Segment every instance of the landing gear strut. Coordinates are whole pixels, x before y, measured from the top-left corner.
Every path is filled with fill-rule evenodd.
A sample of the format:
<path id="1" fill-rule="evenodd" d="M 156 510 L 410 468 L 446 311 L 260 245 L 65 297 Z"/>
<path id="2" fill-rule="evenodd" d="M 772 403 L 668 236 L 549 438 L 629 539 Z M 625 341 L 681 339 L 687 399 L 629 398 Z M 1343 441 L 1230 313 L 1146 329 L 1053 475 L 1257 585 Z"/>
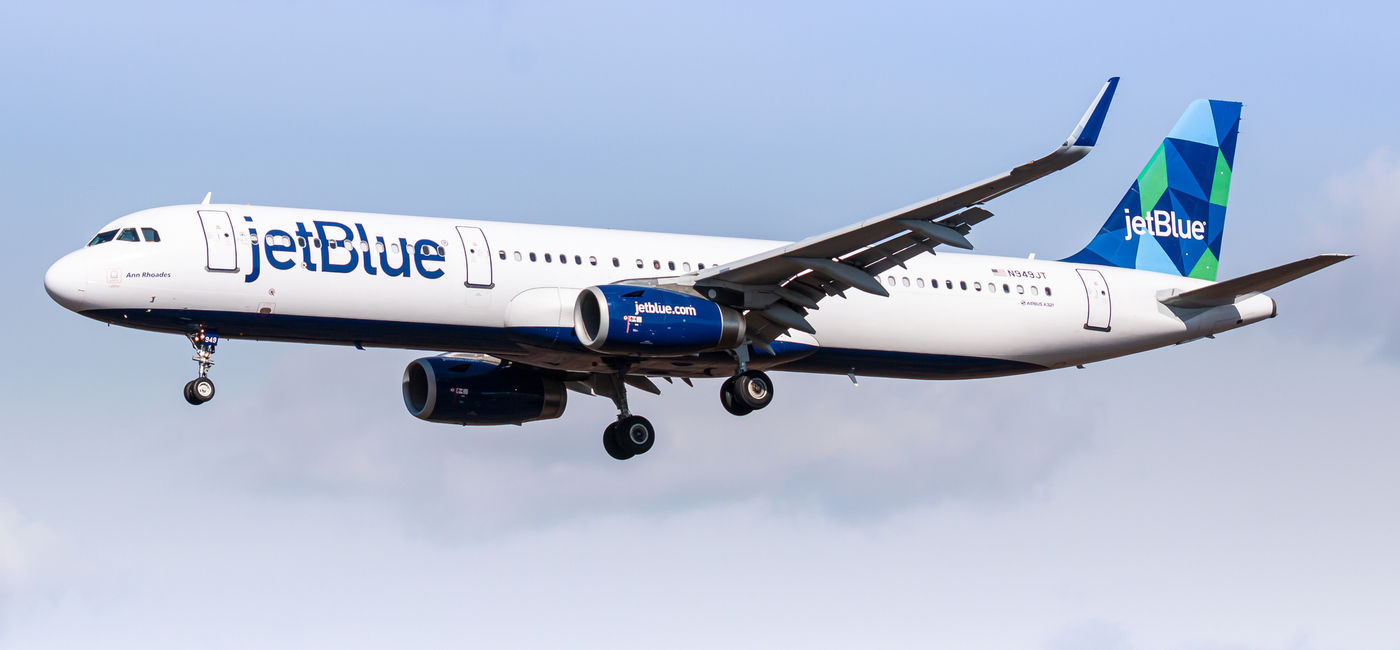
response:
<path id="1" fill-rule="evenodd" d="M 649 451 L 655 443 L 655 430 L 651 423 L 643 417 L 631 414 L 627 404 L 626 393 L 626 385 L 623 379 L 625 368 L 603 376 L 609 379 L 609 391 L 613 400 L 619 411 L 618 419 L 606 427 L 603 436 L 604 449 L 613 459 L 626 460 Z"/>
<path id="2" fill-rule="evenodd" d="M 198 365 L 199 376 L 185 384 L 183 393 L 186 401 L 192 405 L 200 405 L 212 399 L 215 393 L 214 383 L 208 377 L 208 371 L 214 364 L 212 358 L 218 342 L 218 334 L 201 329 L 187 335 L 196 352 L 192 358 Z"/>

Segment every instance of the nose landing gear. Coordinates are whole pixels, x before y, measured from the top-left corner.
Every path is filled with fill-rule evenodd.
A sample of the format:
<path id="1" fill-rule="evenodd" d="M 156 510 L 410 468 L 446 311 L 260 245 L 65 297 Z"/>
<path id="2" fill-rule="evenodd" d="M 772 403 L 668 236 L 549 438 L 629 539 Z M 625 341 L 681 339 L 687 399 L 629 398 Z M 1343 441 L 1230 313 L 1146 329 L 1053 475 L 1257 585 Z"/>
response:
<path id="1" fill-rule="evenodd" d="M 185 384 L 183 393 L 186 401 L 192 405 L 199 405 L 209 401 L 214 397 L 215 389 L 213 382 L 207 376 L 209 370 L 214 364 L 212 358 L 218 342 L 218 337 L 217 333 L 200 330 L 186 334 L 195 350 L 192 360 L 198 364 L 199 376 Z"/>

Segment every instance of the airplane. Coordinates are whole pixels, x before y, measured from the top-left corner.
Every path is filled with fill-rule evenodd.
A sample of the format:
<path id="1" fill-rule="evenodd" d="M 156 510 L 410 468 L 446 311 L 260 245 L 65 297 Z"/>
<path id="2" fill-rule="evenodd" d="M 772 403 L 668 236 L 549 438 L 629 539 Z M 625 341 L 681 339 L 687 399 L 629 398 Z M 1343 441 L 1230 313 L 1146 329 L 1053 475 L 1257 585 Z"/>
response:
<path id="1" fill-rule="evenodd" d="M 967 234 L 992 215 L 984 203 L 1080 161 L 1094 148 L 1119 81 L 1116 76 L 1106 82 L 1064 142 L 1048 154 L 972 185 L 820 235 L 795 242 L 211 203 L 159 207 L 128 214 L 102 227 L 87 245 L 60 258 L 44 274 L 45 291 L 61 306 L 104 323 L 187 336 L 199 373 L 183 387 L 186 401 L 199 406 L 216 394 L 209 373 L 219 340 L 247 339 L 427 350 L 440 353 L 409 362 L 401 383 L 406 410 L 422 420 L 461 425 L 518 424 L 561 417 L 570 392 L 610 398 L 619 414 L 603 431 L 604 451 L 622 461 L 649 452 L 657 438 L 653 424 L 628 408 L 627 388 L 659 393 L 655 380 L 721 379 L 720 404 L 738 417 L 769 406 L 776 391 L 767 370 L 923 380 L 993 377 L 1065 368 L 1200 339 L 1277 316 L 1275 301 L 1263 292 L 1351 257 L 1324 254 L 1225 281 L 1216 281 L 1242 103 L 1216 100 L 1192 101 L 1088 245 L 1063 260 L 949 254 L 948 249 L 973 249 Z"/>

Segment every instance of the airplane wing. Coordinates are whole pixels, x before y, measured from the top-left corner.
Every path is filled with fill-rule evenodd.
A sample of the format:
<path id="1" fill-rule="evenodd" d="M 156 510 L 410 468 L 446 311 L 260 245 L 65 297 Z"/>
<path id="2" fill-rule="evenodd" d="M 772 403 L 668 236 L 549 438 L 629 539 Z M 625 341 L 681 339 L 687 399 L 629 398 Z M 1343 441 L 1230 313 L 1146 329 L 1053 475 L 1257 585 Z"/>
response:
<path id="1" fill-rule="evenodd" d="M 670 281 L 689 285 L 716 302 L 749 311 L 748 334 L 757 343 L 766 344 L 790 329 L 815 333 L 804 316 L 826 296 L 839 295 L 852 288 L 882 296 L 888 295 L 876 276 L 940 245 L 972 249 L 966 237 L 973 226 L 993 215 L 978 205 L 1071 165 L 1087 155 L 1096 142 L 1119 79 L 1109 79 L 1063 144 L 1049 154 L 967 187 L 827 233 Z"/>

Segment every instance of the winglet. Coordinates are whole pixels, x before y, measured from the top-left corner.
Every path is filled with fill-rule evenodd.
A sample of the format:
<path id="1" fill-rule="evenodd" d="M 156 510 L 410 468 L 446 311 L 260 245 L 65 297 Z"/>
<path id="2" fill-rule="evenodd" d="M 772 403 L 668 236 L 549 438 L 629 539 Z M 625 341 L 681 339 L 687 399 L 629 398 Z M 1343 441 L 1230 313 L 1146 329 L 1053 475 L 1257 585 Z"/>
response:
<path id="1" fill-rule="evenodd" d="M 1105 84 L 1090 107 L 1083 116 L 1066 140 L 1064 145 L 1079 147 L 1091 147 L 1095 145 L 1120 78 L 1112 77 Z"/>
<path id="2" fill-rule="evenodd" d="M 212 197 L 212 190 L 206 194 L 202 201 L 200 205 L 206 205 L 210 204 Z"/>

